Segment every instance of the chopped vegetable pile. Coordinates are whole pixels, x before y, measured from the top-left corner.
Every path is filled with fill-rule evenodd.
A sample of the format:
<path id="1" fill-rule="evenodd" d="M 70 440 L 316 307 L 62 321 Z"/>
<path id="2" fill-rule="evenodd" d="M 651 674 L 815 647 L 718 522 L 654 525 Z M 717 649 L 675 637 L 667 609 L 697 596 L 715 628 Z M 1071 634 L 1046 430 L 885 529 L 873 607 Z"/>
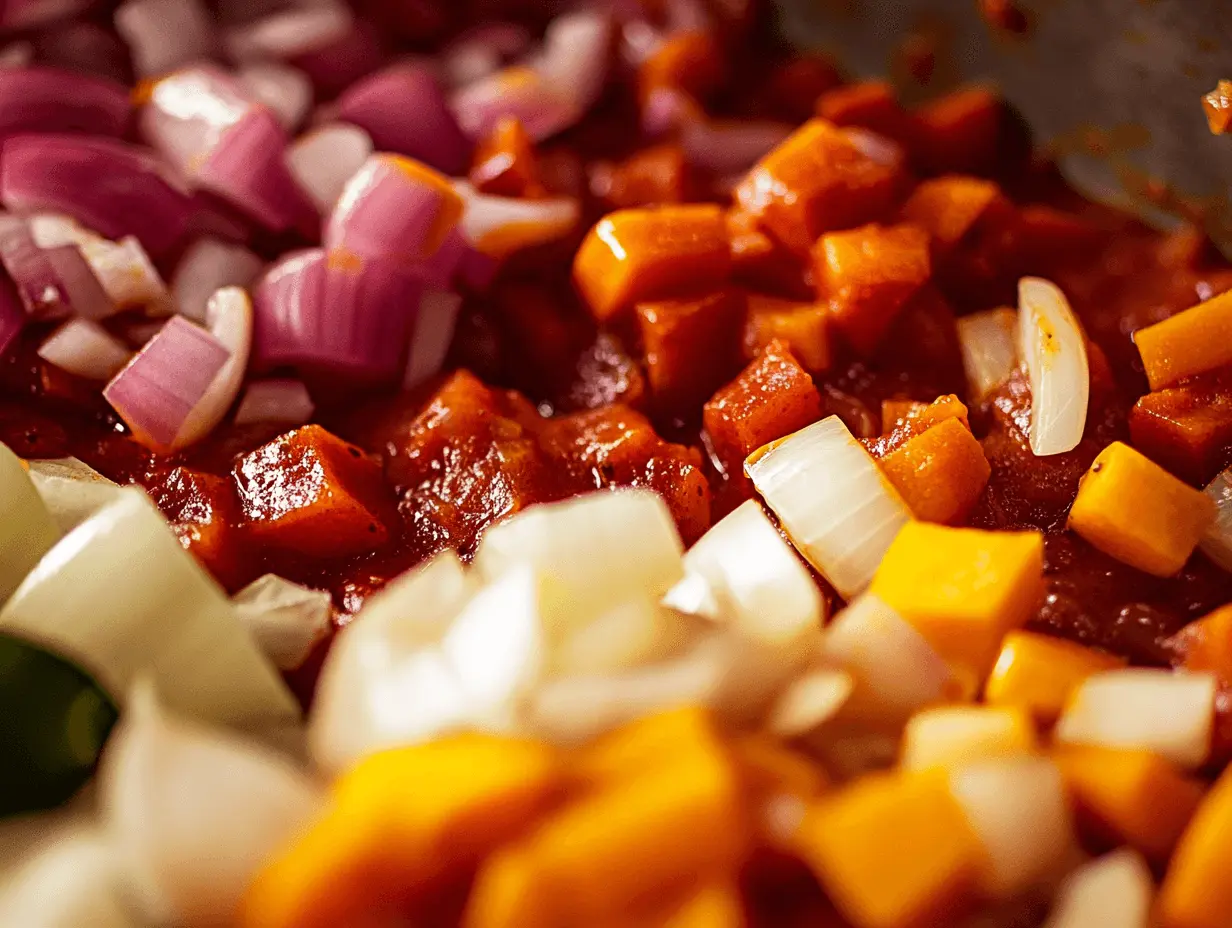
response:
<path id="1" fill-rule="evenodd" d="M 769 5 L 698 0 L 614 3 L 156 0 L 0 4 L 0 832 L 0 924 L 37 928 L 572 928 L 925 928 L 1229 928 L 1232 909 L 1232 269 L 1193 228 L 1161 233 L 1071 192 L 992 89 L 972 85 L 905 107 L 889 82 L 844 80 L 828 58 L 783 47 Z M 1016 3 L 981 3 L 988 25 L 1017 38 L 1033 25 Z M 1220 87 L 1207 101 L 1214 129 L 1227 122 Z"/>

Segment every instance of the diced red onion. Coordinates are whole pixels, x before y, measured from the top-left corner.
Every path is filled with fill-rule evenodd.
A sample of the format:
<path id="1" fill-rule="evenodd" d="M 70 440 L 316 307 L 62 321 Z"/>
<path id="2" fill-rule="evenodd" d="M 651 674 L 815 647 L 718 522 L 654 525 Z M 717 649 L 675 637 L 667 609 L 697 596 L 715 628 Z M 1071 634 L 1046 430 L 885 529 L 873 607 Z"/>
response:
<path id="1" fill-rule="evenodd" d="M 72 16 L 88 8 L 93 0 L 6 0 L 0 8 L 0 28 L 13 31 L 32 28 Z"/>
<path id="2" fill-rule="evenodd" d="M 353 28 L 354 18 L 346 4 L 330 2 L 294 6 L 265 16 L 231 30 L 226 37 L 227 50 L 239 60 L 272 59 L 285 60 L 322 49 L 344 37 Z"/>
<path id="3" fill-rule="evenodd" d="M 334 41 L 319 48 L 292 58 L 292 63 L 307 75 L 318 92 L 325 97 L 333 97 L 356 81 L 374 72 L 384 63 L 385 57 L 376 31 L 370 23 L 355 20 L 349 30 Z"/>
<path id="4" fill-rule="evenodd" d="M 348 181 L 324 229 L 323 244 L 326 249 L 343 249 L 362 258 L 379 258 L 405 264 L 413 264 L 432 256 L 457 224 L 463 209 L 462 200 L 447 178 L 421 164 L 397 155 L 375 154 Z"/>
<path id="5" fill-rule="evenodd" d="M 64 25 L 38 35 L 35 50 L 37 60 L 44 64 L 120 82 L 127 83 L 131 77 L 130 55 L 127 46 L 111 31 L 91 22 L 77 22 Z"/>
<path id="6" fill-rule="evenodd" d="M 254 281 L 262 269 L 263 263 L 261 259 L 243 247 L 229 244 L 210 237 L 204 237 L 195 241 L 185 252 L 176 269 L 172 282 L 175 303 L 181 313 L 197 321 L 205 321 L 208 300 L 219 289 L 232 286 L 246 287 Z"/>
<path id="7" fill-rule="evenodd" d="M 564 197 L 530 200 L 491 196 L 479 193 L 466 182 L 457 181 L 455 187 L 467 203 L 460 224 L 464 237 L 478 252 L 499 260 L 519 250 L 559 239 L 574 229 L 580 217 L 580 206 L 574 198 Z"/>
<path id="8" fill-rule="evenodd" d="M 239 70 L 237 77 L 249 96 L 268 107 L 278 118 L 283 128 L 290 132 L 302 124 L 311 109 L 313 98 L 312 84 L 305 73 L 297 68 L 274 62 L 261 62 L 248 65 Z"/>
<path id="9" fill-rule="evenodd" d="M 406 368 L 402 386 L 408 390 L 440 372 L 452 341 L 461 304 L 461 297 L 453 292 L 441 290 L 429 290 L 423 294 L 411 339 Z"/>
<path id="10" fill-rule="evenodd" d="M 27 67 L 0 70 L 0 136 L 24 132 L 80 132 L 92 135 L 121 136 L 126 132 L 131 112 L 128 90 L 120 84 L 101 78 L 48 67 Z"/>
<path id="11" fill-rule="evenodd" d="M 613 28 L 611 18 L 599 9 L 580 9 L 559 16 L 552 20 L 545 33 L 543 45 L 538 55 L 533 58 L 532 65 L 550 84 L 567 88 L 580 115 L 590 108 L 601 95 L 606 79 L 612 51 Z"/>
<path id="12" fill-rule="evenodd" d="M 519 25 L 508 23 L 491 23 L 474 28 L 455 39 L 444 51 L 441 56 L 442 67 L 447 78 L 452 85 L 459 86 L 484 78 L 501 67 L 506 60 L 522 53 L 530 43 L 530 36 L 526 29 Z"/>
<path id="13" fill-rule="evenodd" d="M 310 419 L 315 409 L 311 396 L 302 382 L 291 379 L 270 379 L 251 383 L 246 390 L 235 415 L 235 424 L 240 425 L 259 423 L 274 423 L 290 425 L 304 424 Z"/>
<path id="14" fill-rule="evenodd" d="M 312 201 L 321 215 L 328 215 L 338 200 L 347 182 L 361 167 L 374 150 L 371 138 L 362 128 L 345 123 L 330 123 L 319 127 L 297 138 L 288 148 L 286 158 L 293 177 Z"/>
<path id="15" fill-rule="evenodd" d="M 143 139 L 159 151 L 185 176 L 192 176 L 199 165 L 217 146 L 224 132 L 235 125 L 254 104 L 236 78 L 216 66 L 207 64 L 184 68 L 164 75 L 149 85 L 148 99 L 140 114 L 139 126 Z"/>
<path id="16" fill-rule="evenodd" d="M 747 171 L 766 154 L 783 141 L 792 131 L 791 126 L 771 121 L 710 121 L 700 119 L 685 121 L 681 128 L 680 141 L 687 160 L 692 164 L 721 176 Z"/>
<path id="17" fill-rule="evenodd" d="M 697 106 L 689 95 L 678 89 L 669 87 L 661 87 L 652 89 L 641 104 L 640 121 L 643 132 L 650 137 L 658 137 L 669 133 L 684 125 L 698 121 L 700 117 Z"/>
<path id="18" fill-rule="evenodd" d="M 40 346 L 38 353 L 40 357 L 59 368 L 86 379 L 101 381 L 109 380 L 132 358 L 132 351 L 118 339 L 95 322 L 85 319 L 71 319 L 63 325 Z"/>
<path id="19" fill-rule="evenodd" d="M 388 151 L 413 157 L 447 174 L 459 174 L 465 170 L 469 160 L 470 146 L 446 104 L 444 92 L 431 67 L 420 63 L 402 63 L 379 71 L 357 82 L 343 93 L 338 100 L 337 119 L 357 125 L 367 131 L 378 151 Z"/>
<path id="20" fill-rule="evenodd" d="M 0 276 L 0 358 L 5 356 L 14 341 L 20 333 L 26 321 L 26 314 L 15 290 L 10 281 Z"/>
<path id="21" fill-rule="evenodd" d="M 133 236 L 127 236 L 116 243 L 100 238 L 86 242 L 80 246 L 81 252 L 105 292 L 117 309 L 142 309 L 149 314 L 170 314 L 174 309 L 170 295 L 162 278 L 139 241 Z"/>
<path id="22" fill-rule="evenodd" d="M 125 0 L 114 13 L 115 28 L 129 46 L 134 67 L 139 76 L 158 76 L 190 63 L 209 58 L 215 53 L 216 44 L 210 13 L 200 0 Z"/>
<path id="23" fill-rule="evenodd" d="M 384 261 L 310 249 L 289 255 L 269 270 L 256 289 L 255 362 L 263 369 L 285 365 L 312 371 L 320 370 L 364 380 L 390 380 L 402 372 L 406 347 L 423 285 L 411 271 Z"/>
<path id="24" fill-rule="evenodd" d="M 252 345 L 253 329 L 253 309 L 248 293 L 240 287 L 226 287 L 213 294 L 207 305 L 206 324 L 210 332 L 228 352 L 229 356 L 204 393 L 183 421 L 174 441 L 173 448 L 184 447 L 198 442 L 211 432 L 225 416 L 235 401 L 242 385 Z"/>
<path id="25" fill-rule="evenodd" d="M 155 450 L 166 451 L 174 447 L 179 433 L 188 416 L 205 395 L 230 356 L 225 346 L 211 333 L 180 316 L 174 316 L 166 324 L 104 389 L 103 395 L 116 410 L 139 442 Z"/>
<path id="26" fill-rule="evenodd" d="M 24 68 L 32 63 L 34 56 L 34 47 L 27 41 L 15 41 L 4 46 L 0 51 L 0 68 Z"/>
<path id="27" fill-rule="evenodd" d="M 0 172 L 0 194 L 7 208 L 20 212 L 47 210 L 68 214 L 111 240 L 134 234 L 155 259 L 167 253 L 181 240 L 195 210 L 192 199 L 169 179 L 161 163 L 149 152 L 138 147 L 106 139 L 54 134 L 28 134 L 13 137 L 4 143 Z"/>
<path id="28" fill-rule="evenodd" d="M 75 314 L 90 318 L 101 318 L 114 312 L 115 308 L 77 247 L 73 245 L 63 245 L 45 249 L 38 246 L 27 224 L 15 216 L 0 217 L 0 261 L 15 285 L 26 311 L 34 318 L 57 318 Z"/>

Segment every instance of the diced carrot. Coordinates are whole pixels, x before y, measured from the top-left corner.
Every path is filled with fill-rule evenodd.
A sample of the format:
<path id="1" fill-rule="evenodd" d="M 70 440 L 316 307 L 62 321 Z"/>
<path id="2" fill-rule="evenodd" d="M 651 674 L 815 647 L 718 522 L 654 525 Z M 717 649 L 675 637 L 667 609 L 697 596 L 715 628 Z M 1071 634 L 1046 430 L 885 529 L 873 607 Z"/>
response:
<path id="1" fill-rule="evenodd" d="M 492 850 L 522 830 L 552 802 L 562 784 L 562 769 L 554 752 L 546 746 L 486 736 L 462 736 L 377 754 L 363 761 L 335 785 L 333 808 L 283 853 L 266 864 L 246 894 L 238 924 L 247 928 L 329 928 L 386 924 L 418 899 L 437 881 L 460 876 Z"/>
<path id="2" fill-rule="evenodd" d="M 776 342 L 772 344 L 731 383 L 720 389 L 705 405 L 703 415 L 704 427 L 716 454 L 729 476 L 743 477 L 743 462 L 748 455 L 772 441 L 792 433 L 821 418 L 822 404 L 820 395 L 811 378 L 784 344 Z"/>
<path id="3" fill-rule="evenodd" d="M 245 563 L 246 543 L 244 533 L 239 527 L 241 519 L 240 507 L 234 484 L 230 480 L 187 467 L 177 467 L 162 480 L 154 483 L 149 492 L 171 526 L 182 546 L 191 553 L 221 582 L 230 588 L 241 586 L 253 576 Z"/>
<path id="4" fill-rule="evenodd" d="M 1232 330 L 1232 291 L 1228 291 L 1153 325 L 1138 330 L 1132 335 L 1142 359 L 1144 369 L 1152 390 L 1161 389 L 1182 380 L 1232 363 L 1232 341 L 1225 336 Z"/>
<path id="5" fill-rule="evenodd" d="M 576 758 L 573 777 L 584 784 L 599 784 L 617 779 L 634 777 L 648 765 L 662 761 L 668 756 L 695 750 L 714 752 L 721 749 L 721 742 L 711 711 L 698 706 L 689 706 L 659 713 L 630 723 L 600 739 Z"/>
<path id="6" fill-rule="evenodd" d="M 902 152 L 894 145 L 858 129 L 843 129 L 823 120 L 811 119 L 765 157 L 750 172 L 734 191 L 735 202 L 745 211 L 757 216 L 762 225 L 791 250 L 803 256 L 821 233 L 855 226 L 885 217 L 894 204 L 905 178 Z"/>
<path id="7" fill-rule="evenodd" d="M 517 118 L 509 116 L 498 121 L 489 134 L 477 143 L 468 179 L 478 189 L 485 193 L 504 197 L 531 198 L 544 195 L 545 191 L 538 174 L 533 141 Z"/>
<path id="8" fill-rule="evenodd" d="M 703 292 L 725 284 L 730 269 L 731 257 L 724 215 L 720 207 L 709 205 L 682 205 L 657 208 L 622 210 L 609 214 L 590 230 L 578 251 L 573 266 L 574 281 L 596 319 L 604 322 L 636 302 Z"/>
<path id="9" fill-rule="evenodd" d="M 869 590 L 914 625 L 944 658 L 983 677 L 992 665 L 1005 634 L 1023 625 L 1036 610 L 1043 596 L 1043 536 L 1036 531 L 1010 532 L 944 527 L 914 520 L 904 527 L 888 549 Z"/>
<path id="10" fill-rule="evenodd" d="M 916 131 L 917 155 L 923 167 L 931 173 L 984 173 L 995 167 L 1005 118 L 1005 107 L 999 95 L 986 88 L 969 86 L 927 104 L 916 111 Z"/>
<path id="11" fill-rule="evenodd" d="M 893 399 L 882 401 L 881 411 L 882 415 L 882 434 L 888 434 L 905 421 L 908 416 L 926 408 L 928 404 L 913 400 L 904 400 Z"/>
<path id="12" fill-rule="evenodd" d="M 240 458 L 232 469 L 248 532 L 255 542 L 318 557 L 338 557 L 373 549 L 388 539 L 391 504 L 379 465 L 358 448 L 339 439 L 319 425 L 309 425 L 283 435 Z"/>
<path id="13" fill-rule="evenodd" d="M 820 238 L 814 249 L 815 270 L 820 300 L 827 300 L 834 324 L 860 353 L 871 354 L 912 295 L 927 282 L 932 272 L 927 233 L 914 225 L 885 226 L 870 225 L 848 231 L 827 233 Z"/>
<path id="14" fill-rule="evenodd" d="M 916 403 L 901 416 L 901 421 L 896 421 L 892 428 L 874 440 L 867 442 L 870 451 L 875 457 L 882 458 L 900 448 L 910 440 L 944 421 L 953 418 L 959 420 L 964 427 L 969 428 L 968 409 L 955 394 L 945 394 L 928 404 Z"/>
<path id="15" fill-rule="evenodd" d="M 1203 782 L 1185 774 L 1172 763 L 1150 751 L 1071 745 L 1054 748 L 1053 756 L 1079 813 L 1080 825 L 1096 842 L 1110 846 L 1129 844 L 1157 864 L 1166 862 L 1199 803 L 1205 790 Z"/>
<path id="16" fill-rule="evenodd" d="M 690 197 L 692 184 L 691 173 L 681 146 L 672 142 L 640 149 L 618 164 L 605 163 L 593 169 L 590 178 L 591 191 L 613 209 L 620 209 L 686 202 Z"/>
<path id="17" fill-rule="evenodd" d="M 1126 665 L 1125 659 L 1097 651 L 1072 642 L 1024 631 L 1014 631 L 1005 637 L 997 660 L 985 685 L 984 698 L 991 705 L 1019 706 L 1031 713 L 1039 724 L 1051 724 L 1059 717 L 1074 689 L 1088 677 L 1104 671 L 1117 669 Z"/>
<path id="18" fill-rule="evenodd" d="M 1152 392 L 1140 397 L 1130 413 L 1129 424 L 1133 445 L 1157 463 L 1189 482 L 1206 483 L 1222 467 L 1224 450 L 1232 441 L 1232 376 L 1225 370 L 1199 376 L 1182 384 Z"/>
<path id="19" fill-rule="evenodd" d="M 816 115 L 838 126 L 854 126 L 868 129 L 893 140 L 904 143 L 909 141 L 912 129 L 910 116 L 899 104 L 893 88 L 888 82 L 872 80 L 854 83 L 832 89 L 818 98 L 816 102 Z"/>
<path id="20" fill-rule="evenodd" d="M 826 308 L 816 304 L 781 299 L 758 293 L 748 293 L 746 303 L 748 312 L 743 341 L 746 359 L 751 360 L 773 341 L 779 340 L 786 344 L 810 373 L 816 374 L 828 369 L 830 362 L 830 352 L 828 328 L 829 322 Z"/>
<path id="21" fill-rule="evenodd" d="M 999 187 L 994 182 L 978 178 L 959 175 L 951 175 L 923 181 L 914 190 L 902 208 L 901 215 L 903 219 L 924 229 L 929 233 L 938 257 L 946 255 L 957 245 L 991 204 L 1002 196 Z"/>
<path id="22" fill-rule="evenodd" d="M 700 30 L 684 30 L 671 33 L 640 66 L 638 74 L 639 89 L 644 99 L 651 91 L 661 88 L 678 89 L 693 97 L 702 98 L 714 90 L 723 79 L 725 56 L 712 32 Z"/>
<path id="23" fill-rule="evenodd" d="M 694 299 L 668 300 L 638 303 L 635 309 L 644 350 L 647 375 L 656 407 L 662 412 L 679 413 L 694 410 L 739 368 L 741 329 L 745 314 L 742 294 L 728 289 Z"/>
<path id="24" fill-rule="evenodd" d="M 1034 753 L 1037 748 L 1037 739 L 1032 719 L 1025 711 L 1010 707 L 962 705 L 925 708 L 912 717 L 904 728 L 900 764 L 906 770 L 923 770 L 935 767 L 955 767 L 977 759 Z"/>
<path id="25" fill-rule="evenodd" d="M 1121 442 L 1114 442 L 1102 451 L 1082 479 L 1069 515 L 1069 527 L 1100 550 L 1147 573 L 1165 577 L 1177 574 L 1193 552 L 1215 514 L 1215 504 L 1209 497 L 1183 483 L 1136 450 Z"/>
<path id="26" fill-rule="evenodd" d="M 1223 928 L 1232 923 L 1232 882 L 1227 877 L 1232 870 L 1232 843 L 1227 839 L 1232 832 L 1232 768 L 1223 774 L 1200 804 L 1175 850 L 1159 895 L 1158 908 L 1163 928 Z"/>
<path id="27" fill-rule="evenodd" d="M 866 776 L 832 797 L 824 797 L 807 815 L 801 829 L 799 850 L 844 916 L 862 928 L 907 928 L 928 924 L 944 924 L 973 894 L 978 876 L 985 864 L 984 851 L 942 776 L 931 772 L 924 774 Z"/>
<path id="28" fill-rule="evenodd" d="M 960 420 L 951 417 L 905 442 L 901 447 L 880 459 L 880 463 L 889 480 L 899 492 L 917 519 L 950 524 L 963 520 L 977 502 L 992 472 L 980 443 Z"/>
<path id="29" fill-rule="evenodd" d="M 732 261 L 732 277 L 738 283 L 757 290 L 769 290 L 812 302 L 814 289 L 797 257 L 760 227 L 755 215 L 738 208 L 727 211 L 727 220 Z"/>

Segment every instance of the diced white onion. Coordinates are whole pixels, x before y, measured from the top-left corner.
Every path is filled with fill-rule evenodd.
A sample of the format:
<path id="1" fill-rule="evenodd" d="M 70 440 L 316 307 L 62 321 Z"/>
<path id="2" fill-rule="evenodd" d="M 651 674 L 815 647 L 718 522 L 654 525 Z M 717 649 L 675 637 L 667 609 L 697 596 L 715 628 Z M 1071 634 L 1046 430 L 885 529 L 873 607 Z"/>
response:
<path id="1" fill-rule="evenodd" d="M 920 770 L 942 766 L 948 767 L 988 758 L 1009 756 L 1034 752 L 1035 741 L 1023 739 L 1023 730 L 1030 731 L 1030 722 L 1011 710 L 976 705 L 954 705 L 928 708 L 912 717 L 904 731 L 900 764 L 906 770 Z"/>
<path id="2" fill-rule="evenodd" d="M 69 458 L 33 461 L 29 463 L 29 476 L 62 533 L 67 533 L 114 499 L 119 486 L 76 458 Z"/>
<path id="3" fill-rule="evenodd" d="M 1226 571 L 1232 571 L 1232 468 L 1222 472 L 1214 478 L 1204 491 L 1216 503 L 1216 517 L 1200 543 L 1201 550 L 1217 565 Z"/>
<path id="4" fill-rule="evenodd" d="M 848 701 L 856 686 L 850 674 L 845 671 L 829 668 L 819 668 L 799 676 L 777 700 L 769 714 L 767 726 L 774 734 L 784 738 L 795 738 L 815 729 L 836 716 Z"/>
<path id="5" fill-rule="evenodd" d="M 237 614 L 270 660 L 282 671 L 293 670 L 302 664 L 314 646 L 327 632 L 330 625 L 331 607 L 329 594 L 293 583 L 275 574 L 266 574 L 239 591 L 233 598 Z"/>
<path id="6" fill-rule="evenodd" d="M 323 216 L 329 214 L 341 196 L 347 183 L 364 164 L 374 150 L 372 139 L 363 129 L 348 123 L 329 123 L 315 128 L 298 138 L 288 147 L 285 158 L 292 175 Z"/>
<path id="7" fill-rule="evenodd" d="M 1057 741 L 1117 748 L 1137 748 L 1151 751 L 1184 767 L 1196 768 L 1206 760 L 1210 752 L 1217 684 L 1212 674 L 1176 672 L 1159 669 L 1130 668 L 1103 673 L 1089 678 L 1075 691 L 1057 724 L 1054 735 Z"/>
<path id="8" fill-rule="evenodd" d="M 174 448 L 185 447 L 203 439 L 221 422 L 236 400 L 245 375 L 253 339 L 254 315 L 252 303 L 248 293 L 240 287 L 231 286 L 218 290 L 208 301 L 206 313 L 206 325 L 210 332 L 229 351 L 229 357 L 210 383 L 209 387 L 187 415 L 175 436 Z"/>
<path id="9" fill-rule="evenodd" d="M 975 313 L 957 319 L 957 330 L 967 382 L 972 398 L 978 401 L 1006 381 L 1019 362 L 1017 314 L 1012 309 L 1000 308 Z"/>
<path id="10" fill-rule="evenodd" d="M 1049 281 L 1038 278 L 1023 278 L 1019 286 L 1019 337 L 1031 385 L 1032 399 L 1029 440 L 1033 453 L 1039 457 L 1071 451 L 1081 441 L 1086 420 L 1089 399 L 1090 379 L 1085 336 L 1078 320 L 1061 290 Z"/>
<path id="11" fill-rule="evenodd" d="M 9 598 L 43 555 L 56 543 L 60 536 L 58 525 L 21 461 L 6 445 L 0 444 L 0 603 Z"/>
<path id="12" fill-rule="evenodd" d="M 900 529 L 911 519 L 910 511 L 895 489 L 888 483 L 877 464 L 837 416 L 831 416 L 792 434 L 749 458 L 744 469 L 768 505 L 773 510 L 796 547 L 845 599 L 851 599 L 867 587 L 889 546 Z"/>
<path id="13" fill-rule="evenodd" d="M 243 67 L 236 73 L 239 81 L 253 98 L 271 109 L 288 132 L 292 132 L 303 122 L 311 108 L 313 99 L 313 88 L 308 75 L 298 69 L 279 62 L 254 62 Z"/>
<path id="14" fill-rule="evenodd" d="M 27 637 L 65 656 L 90 672 L 113 697 L 122 699 L 138 676 L 150 675 L 170 705 L 200 718 L 262 730 L 297 720 L 300 711 L 291 693 L 240 623 L 224 593 L 183 547 L 147 496 L 137 488 L 123 488 L 113 500 L 63 538 L 38 563 L 0 612 L 0 630 Z"/>
<path id="15" fill-rule="evenodd" d="M 1083 865 L 1069 876 L 1058 892 L 1045 928 L 1148 928 L 1152 925 L 1151 912 L 1154 885 L 1149 867 L 1141 855 L 1131 849 L 1120 849 Z"/>
<path id="16" fill-rule="evenodd" d="M 421 297 L 412 335 L 403 382 L 404 389 L 410 389 L 424 382 L 439 372 L 443 366 L 454 335 L 462 301 L 461 294 L 446 290 L 427 290 Z"/>
<path id="17" fill-rule="evenodd" d="M 1019 757 L 974 762 L 954 770 L 949 777 L 951 791 L 983 845 L 989 863 L 981 879 L 983 892 L 995 899 L 1009 899 L 1048 880 L 1075 841 L 1066 791 L 1060 772 L 1054 763 L 1042 757 Z"/>
<path id="18" fill-rule="evenodd" d="M 822 646 L 824 658 L 851 672 L 856 685 L 848 708 L 854 717 L 899 724 L 919 708 L 942 699 L 951 683 L 951 671 L 945 662 L 915 628 L 875 595 L 865 593 L 839 613 L 825 631 Z"/>
<path id="19" fill-rule="evenodd" d="M 680 627 L 675 616 L 650 597 L 638 596 L 617 604 L 585 624 L 567 633 L 550 648 L 551 670 L 564 674 L 606 673 L 616 671 L 665 656 L 679 640 L 672 632 Z"/>
<path id="20" fill-rule="evenodd" d="M 87 319 L 76 318 L 68 321 L 39 346 L 38 355 L 50 363 L 68 372 L 84 378 L 99 381 L 107 381 L 122 369 L 134 353 L 122 342 L 97 323 Z"/>
<path id="21" fill-rule="evenodd" d="M 196 240 L 186 251 L 176 268 L 172 282 L 175 303 L 181 313 L 192 319 L 204 322 L 209 298 L 220 289 L 230 286 L 246 287 L 254 281 L 263 267 L 261 259 L 245 248 L 208 237 Z"/>

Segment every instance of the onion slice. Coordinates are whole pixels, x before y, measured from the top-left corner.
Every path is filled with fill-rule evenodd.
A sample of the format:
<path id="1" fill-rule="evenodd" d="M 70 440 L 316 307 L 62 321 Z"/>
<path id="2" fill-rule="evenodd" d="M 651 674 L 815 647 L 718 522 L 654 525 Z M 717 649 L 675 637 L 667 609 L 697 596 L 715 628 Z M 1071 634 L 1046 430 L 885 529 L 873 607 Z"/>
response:
<path id="1" fill-rule="evenodd" d="M 248 287 L 257 277 L 263 266 L 261 259 L 245 248 L 207 236 L 196 240 L 185 252 L 176 268 L 172 281 L 175 304 L 181 313 L 196 321 L 205 322 L 208 300 L 220 289 L 233 286 Z"/>
<path id="2" fill-rule="evenodd" d="M 1090 385 L 1090 378 L 1085 336 L 1078 320 L 1061 290 L 1049 281 L 1038 278 L 1024 278 L 1019 285 L 1019 338 L 1031 385 L 1032 399 L 1029 445 L 1036 456 L 1047 456 L 1071 451 L 1081 441 L 1086 422 Z"/>
<path id="3" fill-rule="evenodd" d="M 237 425 L 260 423 L 277 423 L 291 425 L 300 425 L 309 421 L 315 408 L 309 392 L 302 382 L 289 379 L 271 379 L 248 384 L 234 419 Z"/>
<path id="4" fill-rule="evenodd" d="M 34 318 L 57 318 L 69 315 L 78 315 L 89 318 L 101 318 L 115 312 L 115 307 L 79 250 L 74 245 L 63 245 L 46 248 L 39 246 L 26 222 L 13 216 L 0 216 L 0 262 L 17 287 L 18 293 L 28 313 Z"/>
<path id="5" fill-rule="evenodd" d="M 1149 928 L 1154 923 L 1151 916 L 1154 887 L 1151 871 L 1145 860 L 1135 851 L 1124 848 L 1084 864 L 1072 873 L 1059 889 L 1045 928 Z"/>
<path id="6" fill-rule="evenodd" d="M 71 458 L 40 460 L 29 462 L 29 476 L 62 533 L 67 533 L 114 499 L 119 486 L 78 459 Z"/>
<path id="7" fill-rule="evenodd" d="M 109 380 L 131 360 L 133 353 L 127 346 L 101 326 L 87 319 L 73 319 L 68 321 L 40 345 L 38 352 L 40 357 L 62 369 L 83 378 L 100 381 Z"/>
<path id="8" fill-rule="evenodd" d="M 218 291 L 211 297 L 207 307 L 206 321 L 209 331 L 230 355 L 215 375 L 208 388 L 187 414 L 175 436 L 171 448 L 178 449 L 198 442 L 211 432 L 225 416 L 237 398 L 246 372 L 253 336 L 253 308 L 247 292 L 238 287 L 228 287 Z"/>
<path id="9" fill-rule="evenodd" d="M 1003 308 L 979 312 L 957 319 L 957 330 L 967 382 L 973 399 L 980 400 L 1006 381 L 1019 362 L 1017 313 L 1010 309 Z"/>
<path id="10" fill-rule="evenodd" d="M 1200 547 L 1207 557 L 1224 570 L 1232 572 L 1232 468 L 1218 474 L 1205 489 L 1204 493 L 1216 503 L 1216 517 L 1200 543 Z"/>
<path id="11" fill-rule="evenodd" d="M 135 70 L 139 76 L 150 77 L 165 74 L 178 67 L 213 56 L 215 44 L 210 12 L 199 0 L 126 0 L 117 9 L 114 16 L 116 30 L 129 46 Z"/>
<path id="12" fill-rule="evenodd" d="M 301 125 L 311 109 L 313 98 L 313 90 L 310 80 L 301 70 L 276 62 L 259 62 L 248 64 L 239 70 L 237 77 L 249 96 L 257 102 L 262 103 L 274 113 L 285 130 L 292 132 Z"/>
<path id="13" fill-rule="evenodd" d="M 87 134 L 120 137 L 126 133 L 132 109 L 127 89 L 119 83 L 101 78 L 50 67 L 30 66 L 0 70 L 0 137 L 25 132 L 79 132 Z"/>
<path id="14" fill-rule="evenodd" d="M 374 150 L 372 140 L 362 128 L 345 123 L 332 123 L 320 126 L 296 139 L 287 150 L 287 162 L 295 180 L 313 202 L 320 215 L 327 215 L 332 211 L 348 182 L 363 165 Z"/>
<path id="15" fill-rule="evenodd" d="M 517 251 L 560 239 L 574 230 L 580 218 L 580 206 L 576 199 L 569 197 L 557 197 L 538 200 L 529 200 L 491 196 L 479 193 L 466 182 L 459 181 L 454 185 L 465 201 L 460 227 L 464 238 L 481 254 L 497 259 L 505 258 Z"/>
<path id="16" fill-rule="evenodd" d="M 0 444 L 0 603 L 8 598 L 45 553 L 59 540 L 60 532 L 56 522 L 20 460 L 6 445 Z"/>
<path id="17" fill-rule="evenodd" d="M 329 594 L 293 583 L 275 574 L 266 574 L 236 593 L 233 600 L 239 618 L 252 634 L 264 652 L 280 670 L 289 671 L 300 666 L 318 641 L 326 635 L 330 626 L 331 606 Z"/>
<path id="18" fill-rule="evenodd" d="M 848 600 L 867 587 L 891 542 L 911 516 L 906 504 L 885 478 L 877 464 L 837 416 L 831 416 L 753 453 L 744 469 L 799 551 Z"/>

